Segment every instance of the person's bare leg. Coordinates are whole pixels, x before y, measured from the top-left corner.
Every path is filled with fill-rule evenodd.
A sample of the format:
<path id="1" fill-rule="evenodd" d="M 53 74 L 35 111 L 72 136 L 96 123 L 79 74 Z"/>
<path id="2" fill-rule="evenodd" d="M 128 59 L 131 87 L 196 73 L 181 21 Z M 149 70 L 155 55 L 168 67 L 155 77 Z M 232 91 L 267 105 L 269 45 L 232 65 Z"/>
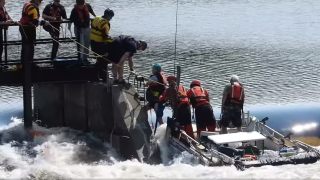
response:
<path id="1" fill-rule="evenodd" d="M 162 117 L 157 117 L 158 120 L 159 124 L 160 125 L 164 124 Z M 158 103 L 156 103 L 154 107 L 154 112 L 155 110 L 156 116 L 157 116 L 158 107 Z"/>

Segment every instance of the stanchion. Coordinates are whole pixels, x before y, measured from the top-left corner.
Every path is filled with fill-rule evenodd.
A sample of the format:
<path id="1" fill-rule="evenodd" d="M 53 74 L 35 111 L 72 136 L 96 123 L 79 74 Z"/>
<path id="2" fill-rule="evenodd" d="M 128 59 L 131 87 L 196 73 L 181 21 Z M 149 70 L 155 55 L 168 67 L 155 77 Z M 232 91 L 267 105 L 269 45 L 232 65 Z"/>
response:
<path id="1" fill-rule="evenodd" d="M 25 47 L 24 51 L 24 55 L 22 56 L 23 74 L 24 79 L 23 84 L 23 95 L 24 115 L 24 127 L 27 128 L 31 128 L 32 126 L 32 94 L 31 89 L 32 83 L 31 66 L 31 62 L 32 60 L 30 56 L 31 49 L 30 44 L 26 44 Z"/>

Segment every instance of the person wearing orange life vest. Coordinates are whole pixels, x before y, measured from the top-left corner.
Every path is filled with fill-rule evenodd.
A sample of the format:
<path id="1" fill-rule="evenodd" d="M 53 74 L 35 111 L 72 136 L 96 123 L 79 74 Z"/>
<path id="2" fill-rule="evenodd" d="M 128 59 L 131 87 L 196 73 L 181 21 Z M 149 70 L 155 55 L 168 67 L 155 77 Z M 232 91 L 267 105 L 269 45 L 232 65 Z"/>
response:
<path id="1" fill-rule="evenodd" d="M 162 103 L 159 102 L 159 97 L 165 92 L 167 83 L 166 78 L 163 72 L 162 71 L 161 66 L 158 64 L 153 64 L 152 67 L 152 71 L 153 75 L 150 76 L 150 78 L 146 84 L 146 86 L 148 86 L 146 93 L 146 100 L 147 100 L 149 104 L 148 105 L 151 110 L 152 107 L 155 111 L 157 119 L 160 125 L 163 124 L 163 119 L 162 119 L 164 107 Z"/>
<path id="2" fill-rule="evenodd" d="M 229 125 L 231 121 L 233 125 L 233 126 L 237 128 L 238 131 L 242 131 L 242 118 L 241 118 L 243 111 L 243 106 L 245 97 L 244 90 L 244 89 L 240 82 L 239 84 L 239 80 L 238 76 L 233 75 L 230 80 L 230 84 L 226 85 L 224 89 L 221 108 L 222 118 L 220 121 L 221 129 L 221 133 L 224 134 L 229 133 L 227 132 L 227 128 Z"/>
<path id="3" fill-rule="evenodd" d="M 90 27 L 90 13 L 95 17 L 96 17 L 95 13 L 93 11 L 91 6 L 87 3 L 85 3 L 85 0 L 76 0 L 76 5 L 75 3 L 74 7 L 71 12 L 69 20 L 74 23 L 74 31 L 77 41 L 81 44 L 77 44 L 78 53 L 78 56 L 80 59 L 84 64 L 88 64 L 89 63 L 88 59 L 89 55 L 90 39 L 91 28 Z M 71 23 L 68 24 L 68 29 L 71 30 Z"/>
<path id="4" fill-rule="evenodd" d="M 48 4 L 44 9 L 42 15 L 43 19 L 50 21 L 60 21 L 67 18 L 66 12 L 64 6 L 63 7 L 60 3 L 60 0 L 54 0 L 54 1 Z M 57 41 L 53 41 L 53 44 L 51 54 L 51 60 L 54 60 L 58 51 L 59 45 L 58 41 L 57 43 L 60 33 L 60 24 L 62 23 L 56 22 L 51 22 L 51 25 L 53 26 L 44 26 L 43 29 L 48 32 L 49 32 L 52 38 L 56 40 Z"/>
<path id="5" fill-rule="evenodd" d="M 5 31 L 8 30 L 8 26 L 5 26 L 11 24 L 14 22 L 6 10 L 6 8 L 4 6 L 6 2 L 5 1 L 7 0 L 0 0 L 0 63 L 2 63 L 3 46 L 3 32 L 7 32 Z M 2 69 L 3 68 L 8 68 L 8 66 L 4 66 L 0 65 Z"/>
<path id="6" fill-rule="evenodd" d="M 24 59 L 29 60 L 33 60 L 34 56 L 34 43 L 36 39 L 36 27 L 38 27 L 38 25 L 42 26 L 46 26 L 50 24 L 47 21 L 43 20 L 40 21 L 39 18 L 40 17 L 39 10 L 38 6 L 41 4 L 42 0 L 30 0 L 32 1 L 27 1 L 24 5 L 22 11 L 22 16 L 20 20 L 20 24 L 19 29 L 22 39 L 21 60 L 24 61 Z"/>
<path id="7" fill-rule="evenodd" d="M 207 91 L 203 88 L 201 86 L 201 82 L 198 80 L 194 80 L 190 85 L 190 89 L 187 91 L 187 95 L 190 100 L 191 103 L 193 108 L 195 109 L 195 113 L 197 129 L 198 138 L 200 138 L 200 135 L 201 131 L 206 131 L 207 128 L 209 130 L 207 131 L 215 132 L 216 124 L 216 120 L 211 106 L 209 102 L 209 95 Z"/>
<path id="8" fill-rule="evenodd" d="M 167 79 L 167 81 L 169 85 L 173 85 L 178 91 L 178 92 L 177 113 L 174 113 L 176 119 L 180 126 L 183 126 L 183 130 L 191 137 L 194 138 L 193 130 L 192 127 L 191 116 L 190 103 L 186 93 L 186 91 L 182 85 L 179 85 L 179 88 L 177 88 L 177 83 L 176 85 L 177 78 L 174 76 L 168 76 Z M 170 97 L 171 95 L 168 96 L 169 89 L 166 89 L 164 93 L 160 96 L 159 101 L 162 102 L 166 102 L 164 101 L 169 100 L 174 101 L 170 99 Z"/>

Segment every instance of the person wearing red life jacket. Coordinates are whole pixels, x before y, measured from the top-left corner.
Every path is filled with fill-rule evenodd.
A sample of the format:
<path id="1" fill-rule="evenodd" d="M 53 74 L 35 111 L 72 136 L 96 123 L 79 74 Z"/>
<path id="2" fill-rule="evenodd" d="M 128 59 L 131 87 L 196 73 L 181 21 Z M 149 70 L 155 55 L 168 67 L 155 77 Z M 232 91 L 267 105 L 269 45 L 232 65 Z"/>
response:
<path id="1" fill-rule="evenodd" d="M 207 131 L 215 132 L 216 125 L 216 121 L 211 105 L 210 106 L 209 96 L 208 92 L 202 87 L 201 86 L 201 82 L 199 80 L 195 80 L 190 83 L 190 88 L 187 92 L 187 95 L 191 102 L 192 106 L 195 110 L 195 114 L 197 127 L 197 134 L 199 139 L 201 131 L 206 131 L 207 128 L 209 130 Z"/>
<path id="2" fill-rule="evenodd" d="M 22 39 L 21 60 L 23 63 L 25 59 L 27 61 L 32 61 L 34 58 L 34 48 L 35 44 L 34 43 L 36 39 L 36 29 L 39 25 L 42 26 L 46 26 L 50 24 L 47 21 L 43 20 L 39 20 L 40 17 L 39 10 L 38 6 L 41 4 L 42 0 L 30 0 L 32 1 L 27 1 L 24 5 L 22 11 L 22 16 L 19 23 L 20 23 L 19 29 Z M 17 67 L 20 68 L 19 64 Z"/>
<path id="3" fill-rule="evenodd" d="M 8 30 L 8 26 L 5 25 L 13 24 L 14 21 L 12 19 L 6 10 L 6 8 L 4 6 L 6 2 L 6 0 L 0 0 L 0 63 L 2 63 L 3 46 L 3 32 L 7 32 L 5 31 Z M 1 64 L 1 68 L 8 68 L 8 66 L 2 66 Z"/>
<path id="4" fill-rule="evenodd" d="M 165 92 L 160 96 L 159 100 L 160 102 L 164 102 L 168 100 L 171 101 L 172 104 L 177 106 L 177 110 L 176 114 L 174 111 L 174 115 L 176 119 L 180 126 L 182 126 L 184 131 L 191 137 L 194 138 L 193 130 L 192 127 L 191 116 L 190 103 L 188 98 L 186 92 L 185 88 L 181 85 L 180 84 L 178 89 L 176 82 L 177 80 L 178 79 L 174 76 L 167 76 L 167 81 L 170 87 L 171 85 L 176 89 L 175 93 L 177 93 L 177 96 L 173 96 L 173 95 L 169 93 L 172 93 L 169 88 L 165 90 Z M 172 97 L 176 97 L 178 99 L 171 99 Z"/>
<path id="5" fill-rule="evenodd" d="M 64 6 L 60 4 L 60 0 L 54 0 L 54 1 L 48 4 L 44 9 L 42 15 L 43 19 L 47 20 L 48 21 L 51 23 L 52 26 L 44 26 L 43 29 L 48 32 L 49 32 L 52 38 L 56 40 L 57 41 L 53 41 L 53 44 L 51 54 L 51 60 L 54 60 L 58 51 L 59 45 L 58 41 L 57 43 L 60 33 L 60 24 L 62 23 L 56 22 L 50 22 L 51 21 L 62 21 L 63 19 L 67 19 L 66 11 L 65 10 Z M 53 25 L 54 27 L 54 28 L 52 27 Z"/>
<path id="6" fill-rule="evenodd" d="M 164 108 L 163 104 L 159 102 L 159 97 L 165 92 L 167 83 L 166 78 L 159 64 L 153 64 L 152 67 L 152 71 L 153 75 L 150 76 L 150 78 L 146 84 L 146 86 L 148 86 L 146 93 L 146 100 L 148 101 L 148 105 L 151 110 L 152 107 L 155 111 L 157 119 L 160 125 L 163 124 L 163 119 L 162 119 Z"/>
<path id="7" fill-rule="evenodd" d="M 229 125 L 231 121 L 233 125 L 233 126 L 237 128 L 238 131 L 242 131 L 242 120 L 243 106 L 245 97 L 244 90 L 244 89 L 241 83 L 239 83 L 239 79 L 238 76 L 232 76 L 230 80 L 230 84 L 226 85 L 224 89 L 221 108 L 222 118 L 220 121 L 221 129 L 221 134 L 225 134 L 229 132 L 227 132 L 227 128 Z"/>
<path id="8" fill-rule="evenodd" d="M 89 55 L 90 37 L 91 30 L 90 25 L 90 12 L 94 17 L 96 16 L 92 9 L 91 5 L 87 3 L 85 3 L 85 0 L 76 0 L 76 3 L 73 8 L 70 15 L 70 19 L 68 19 L 74 23 L 74 32 L 77 40 L 81 45 L 77 44 L 78 53 L 78 56 L 80 59 L 84 64 L 88 64 L 89 63 L 88 59 Z M 68 24 L 68 29 L 71 30 L 71 23 Z"/>

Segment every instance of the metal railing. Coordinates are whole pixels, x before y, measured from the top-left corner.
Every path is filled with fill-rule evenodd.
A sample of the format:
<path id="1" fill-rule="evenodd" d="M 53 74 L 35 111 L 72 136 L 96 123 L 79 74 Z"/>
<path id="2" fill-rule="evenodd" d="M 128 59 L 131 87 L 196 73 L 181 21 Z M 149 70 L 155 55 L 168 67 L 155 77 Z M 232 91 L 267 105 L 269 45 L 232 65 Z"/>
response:
<path id="1" fill-rule="evenodd" d="M 20 64 L 21 60 L 20 56 L 22 43 L 21 36 L 19 30 L 19 24 L 12 24 L 8 25 L 8 29 L 1 29 L 3 36 L 3 49 L 2 60 L 1 65 L 13 65 Z M 76 43 L 76 37 L 73 36 L 73 32 L 74 28 L 73 24 L 72 24 L 70 32 L 67 27 L 67 23 L 71 23 L 71 21 L 67 20 L 58 22 L 61 23 L 60 28 L 59 38 L 55 39 L 59 42 L 59 47 L 57 55 L 57 59 L 74 60 L 80 60 L 80 52 L 79 54 L 80 45 Z M 48 32 L 44 30 L 42 26 L 38 26 L 36 30 L 37 32 L 37 36 L 35 42 L 34 41 L 35 46 L 35 50 L 33 63 L 39 64 L 42 63 L 48 63 L 52 62 L 50 56 L 53 40 Z M 92 54 L 89 58 L 93 58 Z M 46 45 L 50 43 L 52 45 Z"/>

